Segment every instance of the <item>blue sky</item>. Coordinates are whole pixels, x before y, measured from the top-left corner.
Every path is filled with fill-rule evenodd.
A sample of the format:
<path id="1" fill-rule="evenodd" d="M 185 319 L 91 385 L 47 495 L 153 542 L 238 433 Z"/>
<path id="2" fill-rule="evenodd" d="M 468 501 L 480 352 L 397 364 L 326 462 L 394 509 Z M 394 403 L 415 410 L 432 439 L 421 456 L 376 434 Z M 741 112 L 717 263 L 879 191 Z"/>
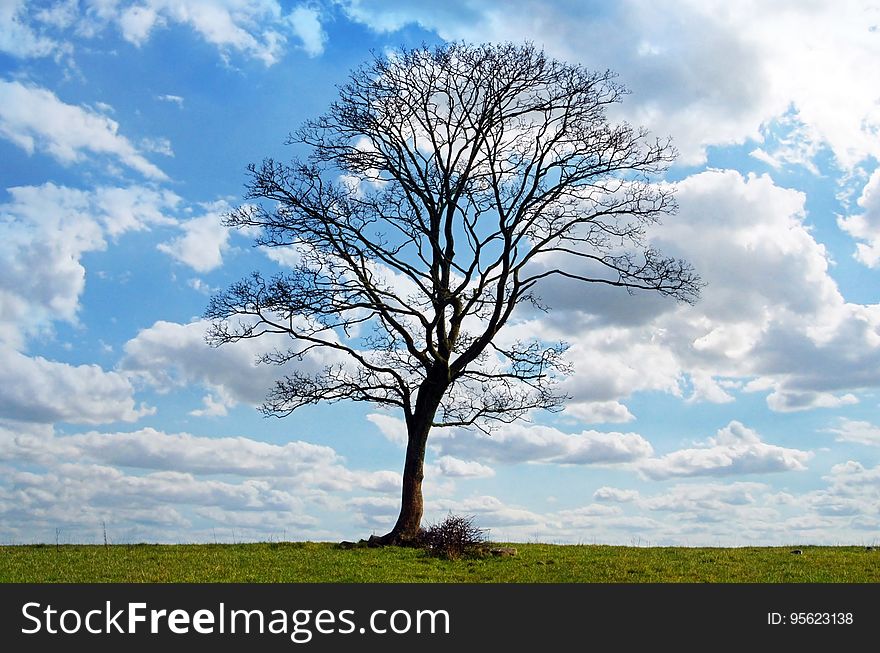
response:
<path id="1" fill-rule="evenodd" d="M 101 541 L 103 522 L 112 541 L 348 540 L 388 530 L 396 516 L 403 455 L 401 416 L 358 405 L 311 406 L 284 420 L 264 419 L 255 411 L 279 370 L 253 364 L 265 342 L 208 349 L 201 317 L 210 295 L 252 270 L 281 270 L 286 262 L 252 247 L 248 235 L 226 230 L 219 217 L 241 200 L 247 163 L 297 154 L 283 143 L 291 130 L 325 110 L 349 71 L 376 50 L 452 40 L 533 42 L 561 59 L 615 72 L 631 91 L 614 116 L 672 136 L 681 155 L 667 178 L 677 184 L 679 211 L 650 233 L 652 244 L 691 261 L 708 284 L 696 306 L 596 289 L 544 288 L 548 315 L 523 315 L 511 329 L 567 340 L 575 372 L 564 384 L 572 399 L 565 411 L 506 427 L 491 437 L 458 429 L 435 433 L 429 443 L 425 489 L 427 522 L 453 512 L 471 515 L 497 540 L 704 545 L 876 543 L 880 535 L 880 83 L 880 4 L 873 2 L 752 3 L 626 0 L 619 3 L 452 1 L 441 4 L 341 0 L 298 4 L 273 0 L 0 2 L 0 542 Z"/>

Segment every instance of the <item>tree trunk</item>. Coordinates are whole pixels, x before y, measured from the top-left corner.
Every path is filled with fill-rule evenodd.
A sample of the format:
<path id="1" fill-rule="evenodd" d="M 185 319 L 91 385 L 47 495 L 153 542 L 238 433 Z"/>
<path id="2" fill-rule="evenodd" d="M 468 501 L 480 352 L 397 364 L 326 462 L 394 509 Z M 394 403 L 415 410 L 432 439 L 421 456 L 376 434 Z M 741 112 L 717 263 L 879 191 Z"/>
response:
<path id="1" fill-rule="evenodd" d="M 400 514 L 392 531 L 383 538 L 389 540 L 385 543 L 399 545 L 414 544 L 417 540 L 423 514 L 423 500 L 422 489 L 424 456 L 426 448 L 427 428 L 424 438 L 415 433 L 409 436 L 403 473 Z"/>
<path id="2" fill-rule="evenodd" d="M 396 524 L 390 532 L 380 537 L 371 537 L 370 541 L 377 544 L 386 545 L 411 546 L 417 544 L 423 512 L 422 482 L 424 475 L 424 461 L 427 440 L 437 410 L 448 385 L 444 378 L 433 378 L 429 376 L 420 390 L 413 415 L 407 423 L 408 441 L 403 474 L 400 511 Z"/>

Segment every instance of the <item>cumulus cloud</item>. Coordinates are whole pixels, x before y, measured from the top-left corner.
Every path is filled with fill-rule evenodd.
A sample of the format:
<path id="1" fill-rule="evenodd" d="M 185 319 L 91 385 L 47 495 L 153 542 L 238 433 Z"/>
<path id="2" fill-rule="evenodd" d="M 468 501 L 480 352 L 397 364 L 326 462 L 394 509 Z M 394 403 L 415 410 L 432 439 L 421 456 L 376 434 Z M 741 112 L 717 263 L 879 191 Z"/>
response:
<path id="1" fill-rule="evenodd" d="M 605 502 L 630 502 L 636 500 L 639 496 L 638 491 L 634 490 L 623 489 L 606 486 L 602 486 L 594 492 L 593 497 L 595 500 Z"/>
<path id="2" fill-rule="evenodd" d="M 760 474 L 777 472 L 805 470 L 807 461 L 813 456 L 812 452 L 772 445 L 762 441 L 758 433 L 737 421 L 732 421 L 726 427 L 719 429 L 714 437 L 710 437 L 703 446 L 675 451 L 658 458 L 652 458 L 641 462 L 637 467 L 647 478 L 658 480 L 674 477 L 699 476 L 722 476 L 740 474 Z"/>
<path id="3" fill-rule="evenodd" d="M 224 252 L 229 248 L 229 230 L 222 224 L 221 213 L 229 207 L 223 201 L 211 206 L 210 211 L 204 215 L 181 223 L 180 228 L 184 234 L 168 242 L 159 244 L 158 249 L 198 272 L 208 272 L 222 265 Z"/>
<path id="4" fill-rule="evenodd" d="M 880 497 L 880 465 L 870 468 L 857 461 L 851 460 L 832 466 L 830 474 L 822 478 L 830 482 L 829 491 L 838 495 L 847 497 L 864 496 Z"/>
<path id="5" fill-rule="evenodd" d="M 134 44 L 140 46 L 148 39 L 151 31 L 158 21 L 161 24 L 165 22 L 158 14 L 154 7 L 146 6 L 132 6 L 125 9 L 120 13 L 118 20 L 120 28 L 125 39 Z"/>
<path id="6" fill-rule="evenodd" d="M 385 530 L 391 527 L 399 509 L 399 500 L 389 497 L 357 497 L 347 501 L 346 506 L 354 515 L 356 522 L 366 525 L 372 528 Z"/>
<path id="7" fill-rule="evenodd" d="M 297 440 L 283 444 L 275 444 L 244 437 L 208 437 L 182 433 L 167 433 L 151 428 L 128 432 L 91 432 L 66 435 L 56 434 L 51 427 L 39 427 L 0 423 L 0 459 L 34 463 L 52 467 L 69 460 L 112 468 L 122 467 L 193 476 L 231 476 L 272 481 L 276 485 L 308 493 L 365 490 L 377 492 L 399 492 L 401 480 L 400 473 L 388 470 L 369 471 L 349 469 L 340 455 L 330 447 Z M 475 471 L 465 466 L 464 471 Z"/>
<path id="8" fill-rule="evenodd" d="M 842 229 L 858 241 L 854 255 L 857 260 L 871 268 L 876 268 L 880 263 L 880 167 L 873 172 L 857 201 L 858 206 L 862 208 L 864 212 L 847 217 L 839 217 L 837 223 Z"/>
<path id="9" fill-rule="evenodd" d="M 828 487 L 808 493 L 798 499 L 809 511 L 807 518 L 823 519 L 825 523 L 816 526 L 817 531 L 828 527 L 829 523 L 841 525 L 857 530 L 874 530 L 880 515 L 880 466 L 868 467 L 859 461 L 849 460 L 844 463 L 834 465 L 823 479 L 828 482 Z M 833 517 L 834 521 L 828 522 Z"/>
<path id="10" fill-rule="evenodd" d="M 679 214 L 650 230 L 649 239 L 660 251 L 691 261 L 707 285 L 697 306 L 680 306 L 642 294 L 632 296 L 618 292 L 619 300 L 609 302 L 605 291 L 563 283 L 540 287 L 540 295 L 554 311 L 531 326 L 527 333 L 572 342 L 568 355 L 576 374 L 561 386 L 576 402 L 621 402 L 637 391 L 657 390 L 698 402 L 730 403 L 741 392 L 765 392 L 770 409 L 782 412 L 845 406 L 858 401 L 857 391 L 880 384 L 880 306 L 846 303 L 830 273 L 830 258 L 824 246 L 817 242 L 807 221 L 803 193 L 779 187 L 768 176 L 746 175 L 730 170 L 711 170 L 690 176 L 678 183 Z M 628 303 L 639 316 L 628 318 Z"/>
<path id="11" fill-rule="evenodd" d="M 837 442 L 851 442 L 860 444 L 880 446 L 880 428 L 868 421 L 854 420 L 843 418 L 839 418 L 836 426 L 831 428 L 826 429 L 827 432 L 835 434 Z"/>
<path id="12" fill-rule="evenodd" d="M 434 429 L 428 446 L 439 454 L 433 464 L 443 475 L 451 477 L 489 477 L 494 475 L 494 470 L 478 461 L 512 464 L 535 462 L 578 465 L 585 464 L 609 464 L 629 462 L 652 454 L 651 445 L 638 434 L 630 433 L 587 431 L 572 436 L 552 427 L 515 423 L 506 426 L 489 436 L 482 433 L 463 429 Z M 390 441 L 403 448 L 407 441 L 405 423 L 399 418 L 381 413 L 372 413 L 366 417 Z"/>
<path id="13" fill-rule="evenodd" d="M 664 253 L 691 261 L 707 285 L 697 306 L 678 306 L 669 299 L 643 293 L 627 294 L 561 280 L 541 285 L 537 290 L 552 313 L 514 326 L 520 336 L 565 340 L 572 343 L 567 355 L 576 373 L 560 387 L 574 399 L 566 414 L 586 421 L 604 418 L 593 411 L 609 409 L 613 418 L 628 418 L 621 402 L 637 391 L 654 390 L 699 401 L 729 404 L 740 390 L 767 391 L 770 409 L 786 411 L 845 405 L 857 400 L 852 391 L 876 384 L 880 378 L 874 375 L 880 344 L 874 332 L 880 322 L 876 308 L 846 303 L 830 274 L 830 257 L 806 224 L 805 194 L 778 186 L 767 176 L 745 175 L 735 171 L 710 170 L 687 177 L 676 185 L 680 211 L 649 231 L 650 242 Z"/>
<path id="14" fill-rule="evenodd" d="M 475 523 L 481 527 L 490 528 L 513 526 L 530 526 L 543 524 L 545 520 L 543 516 L 521 506 L 505 504 L 502 500 L 490 495 L 468 497 L 459 501 L 446 499 L 430 502 L 426 509 L 437 515 L 444 515 L 450 512 L 475 516 Z"/>
<path id="15" fill-rule="evenodd" d="M 653 452 L 650 442 L 637 433 L 602 432 L 589 430 L 574 434 L 568 434 L 550 426 L 514 422 L 506 425 L 489 435 L 480 432 L 457 428 L 433 429 L 428 446 L 439 454 L 438 461 L 460 458 L 456 465 L 468 460 L 512 464 L 533 462 L 566 465 L 616 464 L 634 462 L 650 456 Z M 406 427 L 402 419 L 380 413 L 372 413 L 367 417 L 387 439 L 401 446 L 406 445 Z"/>
<path id="16" fill-rule="evenodd" d="M 486 461 L 509 464 L 532 462 L 579 465 L 594 464 L 610 464 L 632 462 L 653 454 L 651 444 L 637 433 L 603 432 L 588 430 L 575 434 L 568 434 L 549 426 L 515 423 L 504 426 L 490 436 L 482 433 L 460 429 L 441 429 L 434 433 L 431 443 L 441 454 Z"/>
<path id="17" fill-rule="evenodd" d="M 41 33 L 27 20 L 26 4 L 25 0 L 4 0 L 0 5 L 0 51 L 19 58 L 42 57 L 53 54 L 60 46 L 57 42 Z"/>
<path id="18" fill-rule="evenodd" d="M 626 406 L 617 401 L 607 401 L 591 402 L 570 402 L 565 406 L 564 414 L 585 423 L 601 424 L 606 423 L 624 423 L 636 419 Z"/>
<path id="19" fill-rule="evenodd" d="M 475 3 L 464 0 L 433 5 L 367 0 L 350 0 L 344 5 L 348 15 L 378 31 L 391 31 L 411 23 L 435 30 L 446 40 L 536 42 L 556 56 L 602 70 L 611 65 L 634 92 L 624 105 L 625 116 L 662 134 L 673 134 L 686 162 L 701 162 L 707 147 L 763 139 L 762 127 L 786 116 L 806 126 L 805 137 L 827 143 L 842 164 L 848 167 L 880 150 L 876 129 L 880 116 L 873 91 L 864 84 L 880 48 L 872 29 L 877 17 L 870 6 L 825 0 L 801 6 L 795 12 L 786 4 L 760 7 L 712 1 L 678 0 L 660 5 L 643 0 L 630 0 L 602 7 L 573 2 L 535 4 L 529 0 Z M 598 49 L 589 45 L 599 42 L 604 46 Z"/>
<path id="20" fill-rule="evenodd" d="M 319 12 L 312 7 L 301 5 L 294 8 L 287 17 L 293 32 L 301 41 L 303 50 L 311 57 L 319 55 L 323 52 L 327 37 L 321 25 Z"/>
<path id="21" fill-rule="evenodd" d="M 181 200 L 174 193 L 136 186 L 122 188 L 102 187 L 87 191 L 47 183 L 40 186 L 26 186 L 7 189 L 11 199 L 0 207 L 0 321 L 0 340 L 20 348 L 26 336 L 43 329 L 56 320 L 75 321 L 86 278 L 86 272 L 81 259 L 87 252 L 104 250 L 107 237 L 115 237 L 127 231 L 143 229 L 155 224 L 167 224 L 174 221 L 166 215 Z"/>
<path id="22" fill-rule="evenodd" d="M 201 320 L 185 324 L 160 321 L 141 331 L 124 345 L 125 354 L 120 364 L 121 369 L 165 391 L 177 386 L 201 383 L 208 387 L 223 389 L 216 398 L 256 404 L 263 400 L 275 377 L 276 370 L 268 366 L 256 366 L 255 361 L 258 351 L 262 351 L 264 345 L 255 346 L 255 341 L 246 341 L 211 351 L 204 339 L 209 323 Z"/>
<path id="23" fill-rule="evenodd" d="M 41 357 L 29 357 L 0 344 L 0 415 L 8 419 L 44 423 L 63 422 L 92 424 L 107 423 L 120 420 L 131 422 L 153 410 L 136 404 L 133 396 L 134 388 L 124 376 L 116 372 L 108 372 L 95 365 L 83 365 L 75 366 L 47 360 Z"/>
<path id="24" fill-rule="evenodd" d="M 53 37 L 62 38 L 74 35 L 83 38 L 95 38 L 111 26 L 117 29 L 125 40 L 137 47 L 143 46 L 160 30 L 178 25 L 188 27 L 201 39 L 217 48 L 225 60 L 233 53 L 260 61 L 268 67 L 280 61 L 290 40 L 310 56 L 321 55 L 326 39 L 321 23 L 323 15 L 311 4 L 296 5 L 288 14 L 278 0 L 218 0 L 197 2 L 180 0 L 142 0 L 134 1 L 92 2 L 81 10 L 73 3 L 60 3 L 29 15 L 23 2 L 5 2 L 0 13 L 0 47 L 19 57 L 46 56 L 62 46 L 43 32 L 49 29 Z"/>
<path id="25" fill-rule="evenodd" d="M 880 346 L 877 333 L 880 326 L 880 306 L 864 306 L 838 303 L 828 307 L 828 312 L 816 314 L 814 322 L 799 325 L 789 321 L 770 324 L 752 350 L 748 359 L 754 371 L 765 377 L 774 392 L 767 397 L 770 407 L 789 411 L 817 407 L 836 407 L 857 403 L 858 398 L 849 391 L 875 387 L 880 381 L 877 365 L 880 361 Z M 754 387 L 748 384 L 746 390 Z"/>
<path id="26" fill-rule="evenodd" d="M 97 464 L 200 475 L 222 474 L 249 477 L 294 476 L 318 467 L 325 468 L 340 464 L 342 460 L 332 448 L 300 441 L 280 445 L 239 437 L 210 438 L 183 433 L 168 434 L 149 427 L 138 431 L 111 433 L 92 432 L 70 435 L 20 434 L 4 441 L 4 457 L 47 463 L 57 460 L 73 460 L 90 461 Z"/>
<path id="27" fill-rule="evenodd" d="M 573 324 L 561 324 L 560 337 L 572 343 L 566 355 L 576 372 L 560 384 L 560 390 L 573 398 L 573 404 L 566 409 L 566 414 L 583 420 L 630 421 L 632 415 L 619 401 L 638 391 L 661 391 L 676 396 L 681 394 L 682 368 L 673 351 L 663 345 L 649 329 L 630 328 L 597 324 L 589 329 L 591 320 L 587 319 Z M 561 313 L 554 324 L 560 324 L 566 317 Z"/>
<path id="28" fill-rule="evenodd" d="M 376 426 L 384 437 L 398 446 L 405 447 L 407 443 L 407 433 L 405 424 L 402 419 L 381 413 L 372 413 L 367 415 L 367 420 Z"/>
<path id="29" fill-rule="evenodd" d="M 821 408 L 834 408 L 858 403 L 857 397 L 849 392 L 839 396 L 826 392 L 804 391 L 790 391 L 777 389 L 767 396 L 768 407 L 777 412 L 793 412 Z"/>
<path id="30" fill-rule="evenodd" d="M 715 483 L 707 484 L 677 484 L 662 494 L 643 498 L 640 503 L 643 507 L 653 511 L 666 511 L 691 514 L 696 516 L 714 512 L 719 518 L 730 506 L 746 506 L 756 503 L 758 497 L 767 492 L 769 488 L 765 483 L 733 482 L 728 484 Z"/>
<path id="31" fill-rule="evenodd" d="M 156 166 L 148 161 L 128 139 L 119 133 L 119 124 L 105 115 L 88 108 L 64 103 L 51 91 L 37 86 L 16 81 L 0 80 L 0 135 L 30 154 L 36 151 L 45 152 L 61 163 L 68 165 L 86 160 L 86 154 L 108 156 L 151 179 L 158 180 L 167 179 L 166 175 Z"/>
<path id="32" fill-rule="evenodd" d="M 285 538 L 293 541 L 304 536 L 314 538 L 315 532 L 320 533 L 320 519 L 299 510 L 232 510 L 214 506 L 204 506 L 193 509 L 194 514 L 214 524 L 221 524 L 226 528 L 234 528 L 239 530 L 239 539 L 233 534 L 231 538 L 233 543 L 240 539 L 241 534 L 256 533 L 262 534 L 256 539 L 266 539 L 266 532 L 269 540 Z M 212 536 L 217 540 L 216 530 L 212 528 Z"/>
<path id="33" fill-rule="evenodd" d="M 228 407 L 235 402 L 229 398 L 217 398 L 214 394 L 208 393 L 203 398 L 203 408 L 191 410 L 189 414 L 199 417 L 222 417 L 228 415 Z"/>
<path id="34" fill-rule="evenodd" d="M 56 524 L 94 524 L 108 518 L 113 521 L 136 520 L 149 510 L 165 508 L 165 515 L 173 515 L 173 521 L 187 523 L 181 516 L 180 506 L 220 506 L 234 510 L 275 510 L 289 512 L 302 510 L 301 499 L 289 493 L 274 489 L 259 481 L 229 482 L 210 479 L 198 479 L 189 474 L 174 472 L 156 472 L 137 476 L 109 466 L 75 463 L 65 463 L 41 475 L 18 473 L 8 480 L 19 502 L 19 509 L 30 515 L 35 522 L 44 524 L 57 519 Z M 132 509 L 136 511 L 134 515 L 128 514 Z"/>
<path id="35" fill-rule="evenodd" d="M 178 387 L 199 384 L 208 389 L 211 396 L 202 410 L 209 408 L 213 414 L 220 414 L 221 406 L 228 408 L 238 403 L 257 405 L 261 403 L 278 378 L 291 371 L 293 365 L 303 371 L 318 371 L 334 359 L 324 357 L 323 351 L 282 367 L 257 363 L 258 356 L 275 347 L 284 348 L 289 343 L 284 336 L 241 341 L 213 349 L 204 340 L 210 322 L 198 320 L 186 324 L 160 321 L 140 331 L 124 345 L 124 355 L 119 366 L 122 371 L 165 392 Z"/>
<path id="36" fill-rule="evenodd" d="M 767 176 L 743 175 L 739 172 L 710 170 L 687 178 L 677 185 L 681 213 L 657 228 L 652 241 L 667 254 L 685 256 L 700 272 L 707 286 L 697 310 L 711 320 L 733 325 L 753 324 L 761 328 L 765 321 L 785 312 L 801 315 L 822 315 L 826 307 L 839 306 L 842 302 L 838 289 L 828 273 L 828 259 L 826 249 L 816 241 L 805 223 L 804 194 L 779 187 Z M 720 354 L 734 354 L 748 346 L 748 341 L 736 342 L 735 332 L 702 339 L 696 345 L 704 350 L 715 349 Z M 699 240 L 689 236 L 696 232 L 700 234 Z M 754 339 L 760 334 L 743 334 Z"/>
<path id="37" fill-rule="evenodd" d="M 558 518 L 566 528 L 580 528 L 592 526 L 598 522 L 611 516 L 621 515 L 622 511 L 621 507 L 605 505 L 601 504 L 590 504 L 573 509 L 559 511 L 553 516 Z"/>
<path id="38" fill-rule="evenodd" d="M 487 478 L 492 477 L 496 474 L 493 469 L 476 461 L 466 461 L 450 456 L 440 456 L 433 463 L 442 475 L 454 478 Z"/>
<path id="39" fill-rule="evenodd" d="M 343 5 L 349 17 L 383 33 L 414 24 L 434 30 L 446 40 L 535 42 L 555 56 L 597 69 L 614 68 L 632 92 L 617 113 L 634 123 L 647 125 L 654 133 L 673 136 L 685 164 L 704 162 L 707 147 L 756 141 L 752 155 L 775 168 L 797 164 L 816 174 L 816 155 L 828 150 L 847 174 L 862 166 L 872 175 L 862 194 L 863 213 L 840 219 L 840 226 L 858 241 L 855 257 L 872 267 L 880 260 L 875 210 L 880 156 L 880 109 L 873 86 L 865 84 L 880 53 L 880 40 L 876 39 L 877 11 L 871 3 L 846 3 L 822 0 L 793 7 L 781 2 L 756 8 L 749 3 L 730 4 L 721 0 L 676 0 L 659 4 L 641 0 L 628 0 L 603 7 L 572 2 L 536 4 L 530 0 L 473 3 L 466 0 L 430 5 L 369 0 L 349 0 Z"/>
<path id="40" fill-rule="evenodd" d="M 632 545 L 723 546 L 763 545 L 788 545 L 808 542 L 838 544 L 842 541 L 863 542 L 867 532 L 878 523 L 878 471 L 853 461 L 832 468 L 826 488 L 797 495 L 782 491 L 767 483 L 739 481 L 687 482 L 643 487 L 639 490 L 623 487 L 602 486 L 594 492 L 592 502 L 537 514 L 492 496 L 485 496 L 428 503 L 441 519 L 445 512 L 476 515 L 479 525 L 492 524 L 492 535 L 517 541 L 529 541 L 537 537 L 544 541 L 617 543 Z M 393 516 L 393 505 L 388 505 L 388 520 Z"/>
<path id="41" fill-rule="evenodd" d="M 401 480 L 398 472 L 350 469 L 332 448 L 300 441 L 277 445 L 242 437 L 206 437 L 183 433 L 171 434 L 149 428 L 130 432 L 59 434 L 49 425 L 33 425 L 0 422 L 0 461 L 19 467 L 4 468 L 0 485 L 0 534 L 38 533 L 40 528 L 75 527 L 85 529 L 105 519 L 116 528 L 136 529 L 155 524 L 171 532 L 199 527 L 236 525 L 259 537 L 283 529 L 308 528 L 314 531 L 320 520 L 309 511 L 336 503 L 323 500 L 348 492 L 361 491 L 389 494 L 398 492 Z M 158 539 L 154 530 L 149 539 Z"/>
<path id="42" fill-rule="evenodd" d="M 0 534 L 7 538 L 48 541 L 61 526 L 68 541 L 87 541 L 105 519 L 112 538 L 178 541 L 181 530 L 203 540 L 255 538 L 280 537 L 338 539 L 340 535 L 325 528 L 332 515 L 378 531 L 391 527 L 399 506 L 400 475 L 389 471 L 350 470 L 333 448 L 297 441 L 279 445 L 240 437 L 206 437 L 182 433 L 170 434 L 147 428 L 131 432 L 58 434 L 48 425 L 0 425 Z M 592 503 L 577 504 L 544 513 L 489 495 L 427 499 L 426 522 L 440 520 L 450 512 L 475 516 L 477 526 L 490 529 L 492 537 L 522 541 L 534 538 L 565 542 L 589 541 L 635 543 L 698 544 L 791 543 L 793 537 L 824 541 L 834 532 L 834 542 L 861 532 L 877 517 L 878 470 L 852 461 L 831 468 L 827 488 L 796 497 L 761 482 L 687 483 L 643 489 L 603 486 L 595 490 Z M 346 498 L 344 493 L 360 491 L 380 493 Z M 2 467 L 4 463 L 27 465 L 27 469 Z"/>

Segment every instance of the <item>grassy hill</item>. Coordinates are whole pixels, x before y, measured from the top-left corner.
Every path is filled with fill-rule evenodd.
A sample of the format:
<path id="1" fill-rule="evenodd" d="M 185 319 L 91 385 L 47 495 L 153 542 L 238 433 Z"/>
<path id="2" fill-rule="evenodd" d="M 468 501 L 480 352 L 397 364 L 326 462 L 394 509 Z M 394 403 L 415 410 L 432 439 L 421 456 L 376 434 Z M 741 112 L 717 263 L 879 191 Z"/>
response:
<path id="1" fill-rule="evenodd" d="M 360 548 L 345 550 L 332 543 L 265 543 L 226 545 L 41 545 L 0 547 L 0 582 L 381 582 L 562 583 L 577 582 L 644 583 L 648 582 L 779 583 L 849 583 L 880 582 L 880 551 L 857 547 L 799 547 L 800 554 L 792 553 L 793 548 L 759 547 L 727 548 L 635 547 L 584 545 L 515 544 L 518 556 L 454 560 L 435 559 L 418 550 L 391 548 Z"/>

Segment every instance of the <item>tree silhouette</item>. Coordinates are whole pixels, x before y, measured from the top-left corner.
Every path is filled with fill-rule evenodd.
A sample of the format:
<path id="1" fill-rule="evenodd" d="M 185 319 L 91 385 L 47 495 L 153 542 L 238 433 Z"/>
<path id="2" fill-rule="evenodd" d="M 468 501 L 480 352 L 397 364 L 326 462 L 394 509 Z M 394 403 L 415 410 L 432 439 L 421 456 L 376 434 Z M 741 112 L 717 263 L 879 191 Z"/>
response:
<path id="1" fill-rule="evenodd" d="M 561 276 L 571 281 L 654 291 L 689 303 L 696 299 L 701 282 L 686 262 L 664 257 L 646 244 L 645 228 L 676 209 L 670 186 L 654 182 L 675 157 L 669 140 L 651 139 L 644 130 L 610 122 L 605 111 L 626 94 L 613 75 L 554 60 L 530 44 L 471 45 L 455 43 L 432 48 L 402 49 L 388 56 L 377 56 L 352 73 L 325 115 L 305 123 L 288 141 L 309 148 L 309 158 L 287 164 L 268 159 L 248 167 L 247 202 L 225 217 L 229 226 L 258 230 L 257 246 L 295 248 L 299 260 L 291 271 L 266 278 L 257 272 L 212 298 L 205 315 L 212 320 L 208 342 L 215 345 L 271 334 L 289 335 L 289 348 L 267 352 L 261 361 L 283 365 L 322 350 L 333 360 L 317 375 L 296 371 L 278 381 L 261 409 L 268 415 L 285 416 L 303 405 L 344 400 L 369 402 L 402 411 L 407 431 L 401 509 L 395 526 L 380 542 L 402 544 L 417 537 L 423 512 L 423 465 L 430 429 L 439 426 L 477 427 L 489 432 L 494 425 L 519 419 L 534 409 L 559 410 L 566 398 L 553 390 L 555 382 L 568 371 L 562 358 L 566 345 L 538 340 L 500 344 L 496 336 L 524 302 L 543 310 L 538 291 L 543 279 Z"/>

